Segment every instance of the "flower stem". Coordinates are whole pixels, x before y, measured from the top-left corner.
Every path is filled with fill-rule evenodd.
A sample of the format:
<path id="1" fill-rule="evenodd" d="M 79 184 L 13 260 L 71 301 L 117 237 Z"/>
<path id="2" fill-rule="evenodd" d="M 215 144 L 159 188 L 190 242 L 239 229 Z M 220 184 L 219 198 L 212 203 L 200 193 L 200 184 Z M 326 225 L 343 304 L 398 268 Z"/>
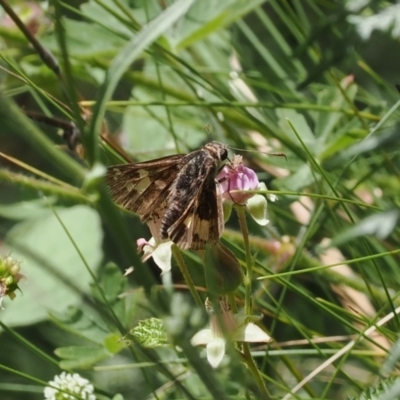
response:
<path id="1" fill-rule="evenodd" d="M 268 391 L 262 378 L 257 367 L 251 354 L 249 344 L 244 342 L 243 345 L 244 358 L 247 366 L 255 379 L 258 387 L 260 391 L 263 396 L 262 398 L 266 400 L 270 400 L 271 396 Z"/>
<path id="2" fill-rule="evenodd" d="M 244 207 L 237 205 L 236 210 L 238 215 L 240 227 L 242 232 L 244 242 L 246 257 L 246 274 L 244 279 L 245 289 L 245 309 L 246 315 L 251 315 L 252 303 L 251 297 L 252 289 L 252 271 L 253 263 L 249 240 L 249 235 Z M 271 397 L 267 389 L 251 354 L 249 344 L 245 342 L 242 345 L 246 364 L 256 381 L 259 389 L 262 394 L 264 399 L 269 400 Z"/>
<path id="3" fill-rule="evenodd" d="M 179 249 L 176 245 L 172 245 L 172 253 L 179 267 L 191 293 L 196 303 L 199 307 L 203 307 L 203 303 L 199 295 L 196 290 L 192 279 L 188 271 L 188 270 L 181 253 Z"/>
<path id="4" fill-rule="evenodd" d="M 242 233 L 244 242 L 246 257 L 246 273 L 244 278 L 245 290 L 245 311 L 246 315 L 251 315 L 252 303 L 251 299 L 252 287 L 252 273 L 253 263 L 252 258 L 249 241 L 249 234 L 246 220 L 245 211 L 243 206 L 237 205 L 236 209 L 239 219 L 240 226 Z"/>

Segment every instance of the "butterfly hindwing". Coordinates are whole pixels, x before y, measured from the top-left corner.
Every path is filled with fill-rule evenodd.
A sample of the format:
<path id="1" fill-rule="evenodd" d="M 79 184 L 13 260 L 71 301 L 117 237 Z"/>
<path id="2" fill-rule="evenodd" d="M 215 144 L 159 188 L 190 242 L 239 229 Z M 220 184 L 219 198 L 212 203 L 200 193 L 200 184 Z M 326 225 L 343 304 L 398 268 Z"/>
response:
<path id="1" fill-rule="evenodd" d="M 187 206 L 184 212 L 177 221 L 168 228 L 168 237 L 180 247 L 184 249 L 190 248 L 193 249 L 204 249 L 206 243 L 218 241 L 223 229 L 223 217 L 222 202 L 218 187 L 215 189 L 215 182 L 204 182 L 204 183 L 199 189 L 198 195 L 192 198 L 191 202 Z"/>
<path id="2" fill-rule="evenodd" d="M 215 176 L 218 170 L 218 164 L 215 159 L 207 152 L 200 150 L 187 159 L 184 166 L 178 176 L 174 185 L 173 189 L 166 200 L 169 206 L 165 213 L 161 228 L 161 234 L 164 238 L 168 237 L 182 248 L 188 248 L 197 249 L 204 248 L 206 242 L 214 242 L 218 240 L 222 232 L 223 227 L 219 221 L 223 219 L 221 198 L 218 194 L 218 185 L 215 180 Z"/>

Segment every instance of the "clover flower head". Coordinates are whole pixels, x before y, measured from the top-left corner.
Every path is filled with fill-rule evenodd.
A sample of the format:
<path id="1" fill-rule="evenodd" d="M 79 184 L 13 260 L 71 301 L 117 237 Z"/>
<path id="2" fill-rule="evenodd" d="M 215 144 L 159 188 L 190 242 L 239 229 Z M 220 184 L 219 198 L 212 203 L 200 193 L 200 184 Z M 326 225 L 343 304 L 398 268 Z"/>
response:
<path id="1" fill-rule="evenodd" d="M 257 189 L 259 182 L 257 175 L 253 170 L 243 165 L 242 156 L 238 155 L 235 155 L 231 164 L 224 166 L 216 179 L 221 182 L 222 196 L 224 200 L 232 201 L 236 203 L 244 205 L 248 199 L 255 195 L 252 193 L 246 193 L 246 191 Z"/>
<path id="2" fill-rule="evenodd" d="M 16 297 L 15 290 L 19 289 L 18 284 L 19 280 L 24 277 L 20 272 L 20 264 L 9 256 L 3 258 L 0 257 L 0 309 L 2 309 L 2 301 L 5 296 L 9 296 L 12 300 Z"/>
<path id="3" fill-rule="evenodd" d="M 217 178 L 220 186 L 220 190 L 222 194 L 222 198 L 226 201 L 230 201 L 237 204 L 245 205 L 247 210 L 256 222 L 261 225 L 266 225 L 269 221 L 266 216 L 267 214 L 267 201 L 265 197 L 259 194 L 247 193 L 246 192 L 254 190 L 266 190 L 266 187 L 264 183 L 260 183 L 256 174 L 253 170 L 243 165 L 242 156 L 238 155 L 235 155 L 231 164 L 224 166 Z"/>
<path id="4" fill-rule="evenodd" d="M 86 379 L 82 377 L 77 373 L 71 374 L 64 371 L 59 375 L 55 376 L 53 381 L 49 381 L 49 386 L 45 387 L 44 392 L 44 398 L 47 400 L 74 400 L 77 396 L 83 399 L 88 400 L 96 400 L 96 396 L 93 394 L 94 388 L 92 384 Z"/>
<path id="5" fill-rule="evenodd" d="M 220 314 L 218 317 L 207 299 L 206 304 L 206 308 L 210 316 L 210 328 L 204 329 L 195 334 L 191 340 L 191 345 L 205 345 L 206 349 L 207 359 L 209 363 L 213 368 L 217 368 L 221 362 L 225 353 L 227 339 L 236 342 L 263 342 L 267 343 L 271 341 L 271 337 L 252 321 L 260 318 L 256 316 L 247 316 L 243 314 L 233 314 L 231 309 L 225 297 L 221 297 L 219 302 Z"/>

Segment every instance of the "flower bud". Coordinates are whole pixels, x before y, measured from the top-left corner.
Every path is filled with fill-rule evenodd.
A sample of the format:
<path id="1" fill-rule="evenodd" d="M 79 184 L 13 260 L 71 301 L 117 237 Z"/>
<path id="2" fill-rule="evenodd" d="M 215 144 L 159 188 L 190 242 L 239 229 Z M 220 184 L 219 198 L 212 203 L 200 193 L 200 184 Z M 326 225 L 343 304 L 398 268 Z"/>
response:
<path id="1" fill-rule="evenodd" d="M 265 197 L 261 195 L 257 194 L 251 198 L 247 200 L 246 206 L 247 210 L 255 221 L 260 225 L 265 226 L 270 222 L 267 218 L 267 201 Z"/>
<path id="2" fill-rule="evenodd" d="M 19 273 L 20 269 L 19 263 L 15 261 L 9 256 L 4 259 L 0 258 L 0 309 L 1 307 L 2 298 L 7 295 L 12 299 L 16 298 L 15 291 L 19 288 L 18 285 L 19 280 L 24 276 Z"/>

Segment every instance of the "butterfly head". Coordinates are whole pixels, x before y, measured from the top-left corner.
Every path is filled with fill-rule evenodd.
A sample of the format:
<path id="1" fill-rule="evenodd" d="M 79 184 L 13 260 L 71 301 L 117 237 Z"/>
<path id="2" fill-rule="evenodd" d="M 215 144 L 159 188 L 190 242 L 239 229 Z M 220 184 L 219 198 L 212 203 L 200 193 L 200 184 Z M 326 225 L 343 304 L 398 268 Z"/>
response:
<path id="1" fill-rule="evenodd" d="M 213 142 L 207 143 L 204 147 L 204 149 L 208 151 L 214 158 L 219 160 L 220 161 L 225 161 L 228 157 L 228 149 L 226 145 L 222 143 L 215 141 L 211 141 Z"/>

